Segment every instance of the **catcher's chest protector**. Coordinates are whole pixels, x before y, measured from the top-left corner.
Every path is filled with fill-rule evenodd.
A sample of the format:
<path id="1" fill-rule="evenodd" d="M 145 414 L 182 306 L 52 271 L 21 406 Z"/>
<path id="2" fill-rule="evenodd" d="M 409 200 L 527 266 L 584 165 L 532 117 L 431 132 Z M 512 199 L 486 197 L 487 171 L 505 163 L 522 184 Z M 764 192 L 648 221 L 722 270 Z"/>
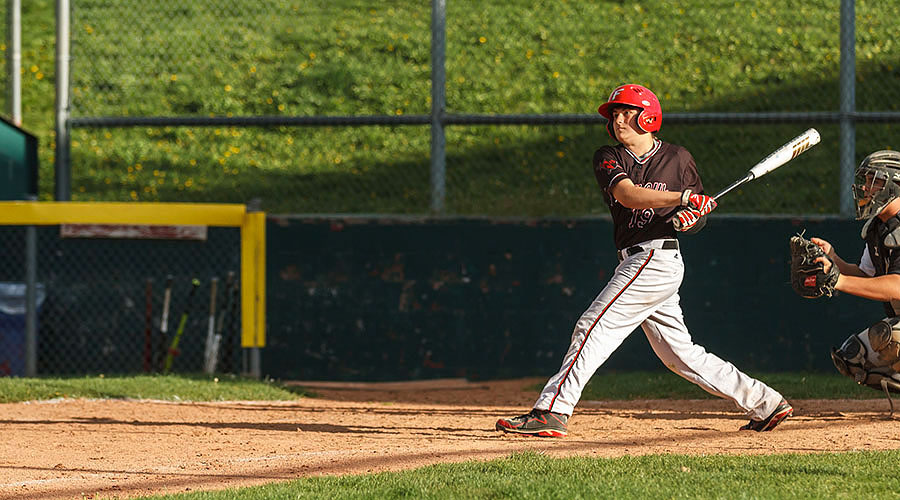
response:
<path id="1" fill-rule="evenodd" d="M 900 248 L 897 244 L 900 240 L 900 216 L 895 216 L 884 222 L 874 218 L 875 223 L 869 228 L 864 238 L 875 270 L 875 276 L 882 276 L 900 268 Z M 900 301 L 894 300 L 883 304 L 886 314 L 890 317 L 900 315 Z"/>

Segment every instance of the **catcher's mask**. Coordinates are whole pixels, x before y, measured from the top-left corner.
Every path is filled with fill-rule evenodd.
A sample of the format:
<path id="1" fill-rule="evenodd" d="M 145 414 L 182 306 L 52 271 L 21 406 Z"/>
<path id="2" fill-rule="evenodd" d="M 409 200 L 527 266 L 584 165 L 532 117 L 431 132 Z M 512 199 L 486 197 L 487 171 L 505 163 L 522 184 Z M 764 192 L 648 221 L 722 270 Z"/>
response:
<path id="1" fill-rule="evenodd" d="M 889 203 L 900 196 L 900 152 L 889 150 L 882 150 L 871 153 L 860 164 L 856 171 L 854 183 L 852 187 L 853 197 L 856 203 L 857 220 L 870 220 L 880 213 L 883 208 Z M 863 237 L 868 226 L 868 222 L 863 230 Z"/>
<path id="2" fill-rule="evenodd" d="M 617 104 L 622 104 L 635 107 L 640 109 L 636 122 L 639 128 L 645 132 L 654 133 L 660 130 L 662 118 L 661 104 L 654 93 L 647 88 L 637 84 L 626 84 L 618 87 L 610 94 L 607 102 L 598 107 L 598 112 L 608 120 L 607 131 L 612 138 L 616 139 L 612 126 L 611 107 Z"/>

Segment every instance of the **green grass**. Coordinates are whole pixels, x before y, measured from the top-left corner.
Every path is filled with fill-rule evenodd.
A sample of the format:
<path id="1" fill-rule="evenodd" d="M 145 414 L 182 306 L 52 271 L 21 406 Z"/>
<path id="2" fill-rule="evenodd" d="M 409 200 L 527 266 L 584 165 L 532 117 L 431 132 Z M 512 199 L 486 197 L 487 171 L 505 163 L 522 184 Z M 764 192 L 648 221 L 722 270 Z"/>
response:
<path id="1" fill-rule="evenodd" d="M 291 400 L 303 397 L 304 393 L 269 380 L 262 380 L 224 375 L 216 376 L 154 375 L 127 376 L 123 375 L 95 375 L 82 377 L 60 378 L 22 378 L 0 377 L 0 403 L 5 403 L 62 398 L 116 399 L 125 398 L 179 401 Z"/>
<path id="2" fill-rule="evenodd" d="M 665 0 L 584 2 L 512 0 L 508 2 L 447 2 L 447 110 L 452 113 L 593 114 L 612 88 L 625 81 L 643 83 L 658 91 L 665 112 L 836 111 L 839 107 L 839 7 L 834 2 Z M 114 2 L 82 0 L 73 4 L 71 116 L 409 115 L 430 113 L 430 4 L 405 0 L 382 5 L 358 0 L 243 0 L 227 3 L 199 0 L 163 10 L 154 2 Z M 77 200 L 243 202 L 258 196 L 268 212 L 428 213 L 430 130 L 423 126 L 364 126 L 352 127 L 234 128 L 230 127 L 74 129 L 72 139 L 73 198 Z M 447 127 L 447 209 L 454 214 L 565 216 L 606 214 L 589 165 L 593 149 L 610 141 L 602 126 L 452 126 Z M 732 193 L 719 212 L 818 214 L 838 211 L 838 126 L 808 123 L 752 125 L 676 124 L 664 121 L 662 137 L 692 150 L 709 191 L 724 188 L 766 154 L 811 125 L 822 132 L 823 142 L 787 167 Z M 54 1 L 34 0 L 23 4 L 23 103 L 25 128 L 40 137 L 41 199 L 52 199 L 54 158 Z M 857 107 L 866 111 L 896 111 L 900 104 L 893 20 L 900 16 L 900 3 L 883 0 L 857 3 Z M 895 124 L 859 124 L 856 160 L 875 148 L 900 147 Z"/>
<path id="3" fill-rule="evenodd" d="M 271 380 L 262 380 L 224 375 L 214 377 L 206 375 L 90 375 L 81 377 L 36 377 L 0 377 L 0 403 L 4 403 L 61 398 L 124 398 L 181 401 L 290 400 L 302 397 L 316 397 L 313 392 Z M 581 399 L 588 400 L 679 399 L 701 399 L 714 397 L 671 372 L 623 372 L 619 373 L 596 373 L 585 389 Z M 882 392 L 858 385 L 840 374 L 808 373 L 752 374 L 790 399 L 868 399 L 885 397 Z M 528 388 L 538 391 L 543 387 L 539 384 Z"/>
<path id="4" fill-rule="evenodd" d="M 900 451 L 829 454 L 742 456 L 705 456 L 659 455 L 624 457 L 611 459 L 575 458 L 556 459 L 534 452 L 519 454 L 493 461 L 431 466 L 399 473 L 311 478 L 256 488 L 147 497 L 151 498 L 211 500 L 238 499 L 244 500 L 316 498 L 367 499 L 393 499 L 398 498 L 443 499 L 499 498 L 508 499 L 679 499 L 683 498 L 740 499 L 896 498 L 900 482 L 895 473 Z"/>

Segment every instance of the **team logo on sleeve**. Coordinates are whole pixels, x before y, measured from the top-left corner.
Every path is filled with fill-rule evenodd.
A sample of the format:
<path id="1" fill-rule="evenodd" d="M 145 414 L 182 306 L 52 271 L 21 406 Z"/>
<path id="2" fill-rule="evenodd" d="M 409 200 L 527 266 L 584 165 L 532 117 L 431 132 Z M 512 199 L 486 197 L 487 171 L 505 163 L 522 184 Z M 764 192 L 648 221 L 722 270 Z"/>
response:
<path id="1" fill-rule="evenodd" d="M 608 160 L 604 160 L 602 164 L 602 167 L 606 169 L 613 169 L 618 167 L 619 166 L 616 160 L 615 159 L 612 159 Z"/>

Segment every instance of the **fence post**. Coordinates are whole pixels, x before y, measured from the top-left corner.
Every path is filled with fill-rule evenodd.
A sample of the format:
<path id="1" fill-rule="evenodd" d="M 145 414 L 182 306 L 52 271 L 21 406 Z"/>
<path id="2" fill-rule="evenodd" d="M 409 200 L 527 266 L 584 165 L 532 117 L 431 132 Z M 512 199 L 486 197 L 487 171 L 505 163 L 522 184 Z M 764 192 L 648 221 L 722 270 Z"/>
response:
<path id="1" fill-rule="evenodd" d="M 35 377 L 37 373 L 37 349 L 38 345 L 37 316 L 37 228 L 33 225 L 27 225 L 25 229 L 25 283 L 26 287 L 25 308 L 25 369 L 24 373 L 26 377 Z M 36 203 L 37 195 L 29 195 L 28 200 Z"/>
<path id="2" fill-rule="evenodd" d="M 9 113 L 14 123 L 18 126 L 22 126 L 21 84 L 21 0 L 8 0 L 7 4 L 8 8 L 8 38 L 9 56 L 7 60 L 7 65 L 9 81 Z"/>
<path id="3" fill-rule="evenodd" d="M 840 33 L 840 211 L 842 216 L 853 217 L 855 213 L 851 196 L 851 186 L 854 180 L 855 166 L 855 123 L 854 119 L 855 105 L 855 0 L 841 0 Z"/>
<path id="4" fill-rule="evenodd" d="M 431 142 L 431 213 L 443 214 L 445 210 L 446 173 L 445 137 L 443 120 L 446 102 L 445 85 L 446 76 L 445 69 L 446 35 L 446 0 L 432 0 L 432 44 L 431 49 L 432 69 Z"/>
<path id="5" fill-rule="evenodd" d="M 56 7 L 57 27 L 56 32 L 56 105 L 55 192 L 55 201 L 71 201 L 70 143 L 68 117 L 69 103 L 70 17 L 70 0 L 56 0 Z"/>

